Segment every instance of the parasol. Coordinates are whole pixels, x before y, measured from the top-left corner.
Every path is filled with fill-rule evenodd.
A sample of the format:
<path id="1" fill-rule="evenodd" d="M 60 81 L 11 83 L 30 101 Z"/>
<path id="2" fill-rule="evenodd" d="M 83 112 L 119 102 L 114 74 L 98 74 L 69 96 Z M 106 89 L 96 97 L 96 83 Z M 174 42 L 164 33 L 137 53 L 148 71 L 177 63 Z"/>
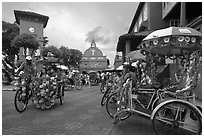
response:
<path id="1" fill-rule="evenodd" d="M 184 54 L 181 52 L 184 50 L 186 50 L 191 52 L 197 50 L 201 50 L 202 38 L 202 34 L 198 31 L 194 29 L 187 27 L 169 27 L 169 28 L 157 30 L 151 33 L 145 38 L 143 40 L 140 44 L 140 46 L 139 46 L 142 51 L 143 55 L 145 53 L 149 53 L 162 55 L 169 56 L 180 55 Z"/>
<path id="2" fill-rule="evenodd" d="M 135 61 L 137 62 L 134 62 L 130 65 L 136 67 L 138 66 L 138 62 L 140 61 Z"/>
<path id="3" fill-rule="evenodd" d="M 89 73 L 97 73 L 97 71 L 91 70 L 87 73 L 91 74 Z"/>
<path id="4" fill-rule="evenodd" d="M 115 70 L 123 70 L 123 65 L 122 65 L 120 66 Z"/>
<path id="5" fill-rule="evenodd" d="M 59 65 L 56 67 L 60 68 L 64 70 L 68 70 L 68 67 L 67 67 L 63 65 Z"/>

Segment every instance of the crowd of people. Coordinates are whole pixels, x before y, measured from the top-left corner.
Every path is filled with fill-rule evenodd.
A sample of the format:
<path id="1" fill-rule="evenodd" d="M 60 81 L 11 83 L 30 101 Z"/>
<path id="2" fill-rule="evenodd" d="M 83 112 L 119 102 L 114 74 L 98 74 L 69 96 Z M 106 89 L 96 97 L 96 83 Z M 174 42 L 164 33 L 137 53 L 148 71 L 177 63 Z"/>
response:
<path id="1" fill-rule="evenodd" d="M 107 83 L 108 82 L 113 82 L 120 85 L 118 86 L 121 87 L 127 79 L 131 77 L 133 81 L 133 86 L 139 85 L 142 86 L 142 85 L 144 86 L 151 85 L 152 83 L 152 81 L 147 71 L 148 71 L 148 67 L 147 62 L 146 62 L 143 60 L 139 60 L 138 62 L 133 65 L 130 64 L 126 62 L 123 65 L 123 71 L 107 72 L 102 72 L 101 75 L 101 85 L 103 85 Z"/>

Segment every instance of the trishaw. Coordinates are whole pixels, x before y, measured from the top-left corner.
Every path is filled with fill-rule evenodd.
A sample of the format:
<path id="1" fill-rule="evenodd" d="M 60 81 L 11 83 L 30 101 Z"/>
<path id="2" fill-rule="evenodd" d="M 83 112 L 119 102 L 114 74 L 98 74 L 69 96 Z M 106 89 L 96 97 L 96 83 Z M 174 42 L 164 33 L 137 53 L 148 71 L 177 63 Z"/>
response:
<path id="1" fill-rule="evenodd" d="M 164 29 L 155 31 L 147 36 L 140 44 L 140 49 L 142 54 L 146 55 L 150 62 L 151 66 L 151 70 L 152 86 L 148 88 L 144 87 L 137 86 L 133 88 L 132 85 L 132 79 L 128 78 L 124 84 L 121 90 L 121 96 L 116 93 L 112 94 L 108 99 L 106 103 L 106 108 L 108 113 L 113 119 L 114 124 L 117 124 L 119 121 L 127 119 L 132 113 L 137 113 L 138 115 L 142 115 L 152 120 L 153 127 L 156 134 L 166 134 L 164 135 L 173 134 L 182 134 L 180 135 L 189 134 L 201 134 L 202 130 L 202 118 L 201 107 L 199 107 L 197 98 L 195 95 L 195 87 L 198 85 L 200 76 L 199 72 L 199 68 L 202 64 L 201 63 L 201 54 L 202 50 L 201 45 L 202 45 L 201 41 L 202 35 L 201 33 L 193 29 L 185 27 L 172 27 Z M 155 80 L 156 73 L 154 59 L 168 59 L 177 60 L 177 62 L 184 62 L 183 65 L 185 66 L 180 66 L 183 63 L 178 63 L 179 67 L 178 71 L 176 74 L 178 83 L 171 84 L 165 87 L 161 87 L 156 85 L 156 78 Z M 180 89 L 178 87 L 183 84 L 183 81 L 190 85 L 184 88 Z M 143 100 L 142 96 L 149 97 L 144 99 Z M 175 88 L 177 90 L 171 90 Z"/>
<path id="2" fill-rule="evenodd" d="M 100 82 L 99 81 L 97 74 L 99 72 L 95 71 L 92 70 L 88 72 L 89 78 L 90 76 L 90 81 L 91 85 L 96 85 Z"/>
<path id="3" fill-rule="evenodd" d="M 64 81 L 65 91 L 69 91 L 74 89 L 81 90 L 82 88 L 82 83 L 81 78 L 78 77 L 80 76 L 75 76 L 75 78 L 73 80 L 73 84 L 74 82 L 73 86 L 71 82 L 68 78 L 68 77 L 67 75 L 64 79 Z"/>
<path id="4" fill-rule="evenodd" d="M 23 74 L 19 77 L 18 77 L 17 81 L 15 84 L 15 86 L 17 86 L 16 92 L 14 100 L 14 104 L 16 109 L 19 113 L 24 112 L 28 104 L 29 99 L 33 100 L 32 101 L 32 104 L 37 108 L 44 109 L 48 109 L 52 107 L 56 102 L 56 99 L 59 99 L 61 105 L 63 104 L 64 96 L 64 85 L 63 81 L 60 81 L 55 78 L 57 77 L 48 76 L 48 75 L 44 77 L 34 76 L 25 76 L 27 77 L 21 76 L 25 74 Z M 37 63 L 41 63 L 47 67 L 54 64 L 58 62 L 59 61 L 49 60 L 41 60 Z"/>
<path id="5" fill-rule="evenodd" d="M 114 93 L 114 92 L 117 87 L 116 88 L 117 84 L 116 85 L 115 81 L 110 80 L 106 80 L 105 84 L 100 86 L 100 89 L 102 93 L 104 93 L 102 98 L 101 101 L 100 105 L 103 106 L 104 106 L 109 96 L 113 93 Z M 105 70 L 101 72 L 117 73 L 121 73 L 122 71 L 123 70 L 112 69 L 108 69 L 110 70 Z"/>

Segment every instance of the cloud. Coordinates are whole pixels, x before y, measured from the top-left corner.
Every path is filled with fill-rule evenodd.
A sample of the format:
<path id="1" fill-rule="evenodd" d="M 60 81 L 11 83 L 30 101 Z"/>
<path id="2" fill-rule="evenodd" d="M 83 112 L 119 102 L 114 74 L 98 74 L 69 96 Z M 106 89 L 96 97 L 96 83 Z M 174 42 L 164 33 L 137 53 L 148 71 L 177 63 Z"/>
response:
<path id="1" fill-rule="evenodd" d="M 16 3 L 12 2 L 7 3 L 3 3 L 2 9 L 3 9 L 2 19 L 6 21 L 13 22 L 15 18 L 14 19 L 13 9 L 23 10 L 27 10 L 30 8 L 34 9 L 34 12 L 38 12 L 41 14 L 49 16 L 49 18 L 47 26 L 44 30 L 44 36 L 47 36 L 49 41 L 49 45 L 61 46 L 61 45 L 81 50 L 83 52 L 90 47 L 90 43 L 94 38 L 96 42 L 97 47 L 102 50 L 102 51 L 110 60 L 113 64 L 116 48 L 117 42 L 120 35 L 127 33 L 130 24 L 133 16 L 135 12 L 135 9 L 138 3 L 127 3 L 125 2 L 109 3 L 104 2 L 100 3 L 86 3 L 78 2 L 80 3 L 70 2 L 18 2 Z"/>
<path id="2" fill-rule="evenodd" d="M 90 42 L 90 43 L 94 40 L 96 41 L 94 42 L 100 43 L 104 45 L 106 45 L 112 42 L 113 41 L 113 37 L 114 33 L 104 29 L 102 26 L 98 26 L 94 28 L 86 34 L 86 37 L 85 42 Z"/>

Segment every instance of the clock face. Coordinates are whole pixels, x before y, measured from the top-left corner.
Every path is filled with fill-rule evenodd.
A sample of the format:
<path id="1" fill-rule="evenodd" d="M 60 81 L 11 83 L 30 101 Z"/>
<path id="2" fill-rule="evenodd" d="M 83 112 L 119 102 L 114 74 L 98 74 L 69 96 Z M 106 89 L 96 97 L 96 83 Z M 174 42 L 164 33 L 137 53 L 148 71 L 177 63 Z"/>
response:
<path id="1" fill-rule="evenodd" d="M 30 29 L 29 27 L 29 31 L 32 33 L 36 32 L 35 31 L 35 29 L 31 27 Z"/>

